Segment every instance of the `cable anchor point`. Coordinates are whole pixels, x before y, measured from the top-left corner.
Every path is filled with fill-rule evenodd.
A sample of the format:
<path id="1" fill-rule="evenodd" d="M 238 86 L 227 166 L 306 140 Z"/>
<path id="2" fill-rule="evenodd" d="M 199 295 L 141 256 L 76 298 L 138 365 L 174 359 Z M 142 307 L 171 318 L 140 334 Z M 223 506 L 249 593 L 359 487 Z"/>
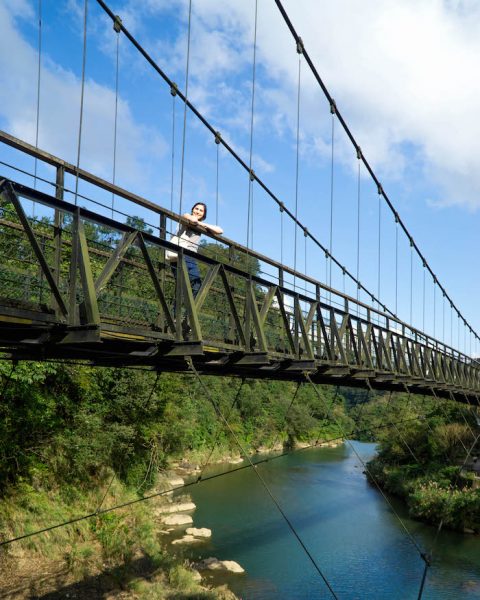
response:
<path id="1" fill-rule="evenodd" d="M 171 95 L 174 97 L 177 95 L 178 91 L 178 85 L 174 82 L 172 82 L 170 90 Z"/>
<path id="2" fill-rule="evenodd" d="M 298 37 L 296 46 L 296 50 L 299 55 L 303 54 L 304 52 L 304 45 L 303 41 L 301 37 Z"/>
<path id="3" fill-rule="evenodd" d="M 357 154 L 357 159 L 360 160 L 364 157 L 363 156 L 362 151 L 360 146 L 357 146 L 356 150 Z"/>
<path id="4" fill-rule="evenodd" d="M 113 29 L 114 29 L 116 33 L 120 33 L 122 29 L 122 20 L 119 15 L 115 15 L 115 18 L 113 24 Z"/>
<path id="5" fill-rule="evenodd" d="M 219 131 L 215 131 L 215 138 L 214 140 L 217 145 L 221 143 L 222 137 L 220 132 Z"/>
<path id="6" fill-rule="evenodd" d="M 249 172 L 249 178 L 251 182 L 255 181 L 256 177 L 255 173 L 253 169 L 250 169 Z"/>
<path id="7" fill-rule="evenodd" d="M 330 101 L 330 113 L 333 115 L 337 113 L 337 109 L 336 104 L 334 99 L 332 98 Z"/>

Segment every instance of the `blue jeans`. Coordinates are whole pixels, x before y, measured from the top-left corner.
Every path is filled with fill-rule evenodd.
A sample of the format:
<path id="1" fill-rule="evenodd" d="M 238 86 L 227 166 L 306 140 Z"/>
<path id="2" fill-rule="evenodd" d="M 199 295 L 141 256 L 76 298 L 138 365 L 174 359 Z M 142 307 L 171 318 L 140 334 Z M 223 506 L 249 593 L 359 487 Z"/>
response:
<path id="1" fill-rule="evenodd" d="M 195 298 L 199 291 L 202 283 L 198 266 L 197 262 L 192 258 L 188 256 L 184 256 L 185 263 L 187 267 L 190 282 L 192 290 L 193 296 Z M 177 265 L 172 262 L 171 267 L 175 280 L 177 280 Z"/>

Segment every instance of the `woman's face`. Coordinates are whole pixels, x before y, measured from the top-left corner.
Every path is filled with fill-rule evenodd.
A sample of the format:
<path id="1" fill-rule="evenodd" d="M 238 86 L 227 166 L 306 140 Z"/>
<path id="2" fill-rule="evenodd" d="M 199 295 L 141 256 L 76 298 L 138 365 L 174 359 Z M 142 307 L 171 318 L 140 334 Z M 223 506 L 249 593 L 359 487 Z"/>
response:
<path id="1" fill-rule="evenodd" d="M 203 205 L 201 204 L 196 204 L 192 210 L 192 213 L 199 221 L 203 219 L 205 214 L 205 209 Z"/>

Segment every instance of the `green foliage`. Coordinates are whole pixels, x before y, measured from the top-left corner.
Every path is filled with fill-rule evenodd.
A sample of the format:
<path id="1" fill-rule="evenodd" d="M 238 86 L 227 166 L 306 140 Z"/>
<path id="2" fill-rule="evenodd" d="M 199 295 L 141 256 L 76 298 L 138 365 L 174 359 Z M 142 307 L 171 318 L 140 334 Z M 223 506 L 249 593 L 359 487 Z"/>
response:
<path id="1" fill-rule="evenodd" d="M 405 498 L 412 516 L 437 524 L 443 520 L 444 526 L 460 530 L 467 528 L 479 531 L 480 496 L 478 489 L 474 490 L 473 477 L 462 471 L 468 449 L 475 453 L 475 446 L 478 442 L 478 427 L 470 410 L 458 403 L 403 394 L 379 396 L 366 405 L 352 407 L 350 413 L 356 417 L 361 428 L 371 422 L 370 436 L 378 442 L 378 454 L 368 465 L 369 478 L 380 484 L 386 491 Z"/>

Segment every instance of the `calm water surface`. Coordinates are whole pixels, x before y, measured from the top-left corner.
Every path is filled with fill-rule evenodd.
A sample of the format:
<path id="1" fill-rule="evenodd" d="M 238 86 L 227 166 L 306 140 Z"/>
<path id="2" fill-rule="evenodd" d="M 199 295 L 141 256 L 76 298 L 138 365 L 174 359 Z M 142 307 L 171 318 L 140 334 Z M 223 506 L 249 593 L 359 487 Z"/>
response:
<path id="1" fill-rule="evenodd" d="M 347 444 L 341 447 L 307 450 L 261 465 L 258 469 L 319 566 L 339 599 L 393 599 L 404 600 L 417 598 L 424 565 L 418 551 L 379 492 L 367 483 L 360 464 L 351 446 Z M 227 581 L 231 589 L 244 600 L 313 600 L 333 597 L 251 469 L 241 471 L 194 486 L 191 495 L 197 506 L 194 518 L 195 526 L 212 528 L 212 541 L 195 552 L 196 556 L 235 560 L 245 568 L 246 575 L 229 575 Z M 435 546 L 434 563 L 429 571 L 423 600 L 480 599 L 480 538 L 442 531 Z M 408 519 L 402 504 L 396 501 L 394 506 L 419 546 L 426 550 L 430 549 L 436 530 Z M 354 442 L 354 447 L 365 461 L 374 454 L 374 445 Z"/>

